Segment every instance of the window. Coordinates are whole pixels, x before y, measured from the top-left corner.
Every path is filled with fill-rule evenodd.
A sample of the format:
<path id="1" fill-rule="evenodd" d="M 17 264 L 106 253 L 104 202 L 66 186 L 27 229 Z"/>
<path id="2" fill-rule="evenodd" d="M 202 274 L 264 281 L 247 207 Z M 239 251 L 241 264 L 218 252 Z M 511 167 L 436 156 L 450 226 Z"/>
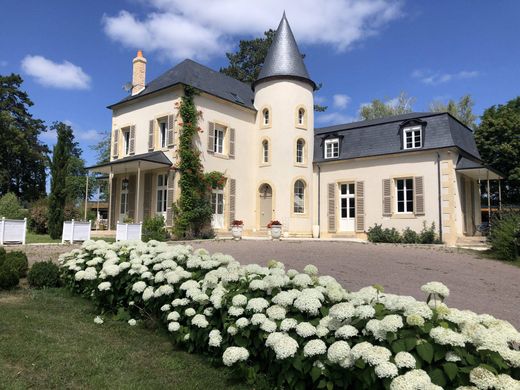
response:
<path id="1" fill-rule="evenodd" d="M 299 125 L 304 125 L 305 123 L 305 109 L 303 108 L 299 108 L 298 113 L 298 118 L 297 120 Z"/>
<path id="2" fill-rule="evenodd" d="M 156 209 L 157 213 L 165 213 L 167 208 L 167 188 L 168 174 L 158 174 L 157 177 L 157 204 Z"/>
<path id="3" fill-rule="evenodd" d="M 414 210 L 414 203 L 413 198 L 414 194 L 413 183 L 413 178 L 407 179 L 396 179 L 395 184 L 396 182 L 397 204 L 397 213 L 412 213 Z"/>
<path id="4" fill-rule="evenodd" d="M 130 151 L 130 131 L 128 128 L 122 130 L 123 140 L 124 153 L 125 155 L 129 155 Z"/>
<path id="5" fill-rule="evenodd" d="M 121 185 L 121 191 L 120 214 L 125 215 L 127 214 L 128 210 L 128 188 L 129 182 L 127 178 L 126 178 L 122 180 Z"/>
<path id="6" fill-rule="evenodd" d="M 265 108 L 262 113 L 263 119 L 263 125 L 266 126 L 270 124 L 270 116 L 269 109 Z"/>
<path id="7" fill-rule="evenodd" d="M 297 180 L 294 185 L 294 202 L 293 209 L 294 213 L 298 213 L 301 214 L 305 212 L 304 193 L 305 195 L 305 185 L 303 181 L 301 180 Z"/>
<path id="8" fill-rule="evenodd" d="M 328 139 L 330 140 L 325 140 L 325 157 L 326 159 L 339 157 L 339 139 Z"/>
<path id="9" fill-rule="evenodd" d="M 301 164 L 305 163 L 304 162 L 305 141 L 302 139 L 298 139 L 296 145 L 296 163 Z"/>
<path id="10" fill-rule="evenodd" d="M 219 154 L 223 154 L 224 152 L 224 147 L 225 129 L 224 127 L 217 125 L 215 125 L 214 134 L 214 152 Z"/>
<path id="11" fill-rule="evenodd" d="M 159 124 L 159 146 L 160 148 L 164 148 L 166 147 L 167 137 L 167 122 L 165 121 L 160 121 Z"/>
<path id="12" fill-rule="evenodd" d="M 413 149 L 422 147 L 422 126 L 417 126 L 415 127 L 407 128 L 403 129 L 403 143 L 404 149 Z"/>
<path id="13" fill-rule="evenodd" d="M 213 189 L 212 192 L 211 202 L 212 206 L 213 214 L 222 215 L 224 214 L 224 193 L 222 189 Z"/>
<path id="14" fill-rule="evenodd" d="M 265 163 L 269 163 L 269 144 L 268 140 L 263 140 L 262 145 L 262 163 L 267 164 Z"/>
<path id="15" fill-rule="evenodd" d="M 355 218 L 355 183 L 349 183 L 347 184 L 341 184 L 340 189 L 340 197 L 341 219 L 350 219 Z"/>

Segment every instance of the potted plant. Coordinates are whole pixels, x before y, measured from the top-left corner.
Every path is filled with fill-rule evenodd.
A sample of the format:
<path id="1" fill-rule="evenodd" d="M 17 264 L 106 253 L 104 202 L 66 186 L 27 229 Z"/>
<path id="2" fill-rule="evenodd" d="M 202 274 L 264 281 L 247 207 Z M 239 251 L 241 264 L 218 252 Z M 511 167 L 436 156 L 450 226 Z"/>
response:
<path id="1" fill-rule="evenodd" d="M 243 228 L 243 224 L 244 224 L 242 220 L 233 220 L 231 224 L 231 229 L 232 235 L 235 240 L 240 240 L 242 237 Z"/>
<path id="2" fill-rule="evenodd" d="M 279 221 L 275 220 L 272 220 L 267 226 L 268 229 L 270 229 L 271 238 L 280 240 L 282 233 L 282 225 Z"/>

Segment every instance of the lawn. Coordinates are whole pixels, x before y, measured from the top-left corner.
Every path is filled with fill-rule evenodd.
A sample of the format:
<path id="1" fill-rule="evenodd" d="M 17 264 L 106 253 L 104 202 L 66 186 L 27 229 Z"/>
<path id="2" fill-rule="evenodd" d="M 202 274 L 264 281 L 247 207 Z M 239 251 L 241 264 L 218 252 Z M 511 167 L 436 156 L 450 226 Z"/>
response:
<path id="1" fill-rule="evenodd" d="M 36 243 L 60 243 L 62 239 L 53 239 L 47 234 L 38 234 L 28 231 L 26 235 L 26 242 L 27 244 Z"/>
<path id="2" fill-rule="evenodd" d="M 140 326 L 130 327 L 127 323 L 108 319 L 101 325 L 94 324 L 95 310 L 89 301 L 72 295 L 64 289 L 36 290 L 19 289 L 11 292 L 0 292 L 0 388 L 13 389 L 42 388 L 121 389 L 155 389 L 164 388 L 187 389 L 244 389 L 248 388 L 234 382 L 229 369 L 211 366 L 207 358 L 174 349 L 164 331 L 148 329 Z"/>

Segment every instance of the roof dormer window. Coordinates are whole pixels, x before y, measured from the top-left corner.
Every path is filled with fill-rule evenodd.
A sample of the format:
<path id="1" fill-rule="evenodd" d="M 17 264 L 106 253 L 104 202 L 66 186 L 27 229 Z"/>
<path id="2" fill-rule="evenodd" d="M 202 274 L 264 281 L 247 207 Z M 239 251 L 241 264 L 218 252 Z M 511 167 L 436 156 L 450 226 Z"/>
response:
<path id="1" fill-rule="evenodd" d="M 335 158 L 339 157 L 339 140 L 340 139 L 337 138 L 333 139 L 329 139 L 325 140 L 324 147 L 324 153 L 325 159 Z"/>
<path id="2" fill-rule="evenodd" d="M 403 145 L 404 149 L 414 149 L 421 148 L 423 139 L 422 130 L 422 126 L 416 126 L 403 129 Z"/>

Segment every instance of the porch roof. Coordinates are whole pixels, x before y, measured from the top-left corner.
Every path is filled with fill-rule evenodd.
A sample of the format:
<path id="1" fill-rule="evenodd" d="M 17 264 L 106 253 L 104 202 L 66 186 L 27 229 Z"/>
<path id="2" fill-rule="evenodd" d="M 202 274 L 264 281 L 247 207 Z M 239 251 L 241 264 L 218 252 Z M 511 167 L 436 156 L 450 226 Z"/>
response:
<path id="1" fill-rule="evenodd" d="M 114 160 L 110 162 L 89 167 L 86 169 L 91 172 L 95 172 L 107 174 L 111 173 L 115 174 L 136 171 L 139 165 L 141 170 L 147 170 L 168 167 L 173 165 L 170 159 L 161 151 L 157 151 L 125 157 L 121 159 Z"/>
<path id="2" fill-rule="evenodd" d="M 456 166 L 456 171 L 474 179 L 485 180 L 491 179 L 492 180 L 498 180 L 504 178 L 502 174 L 495 170 L 483 164 L 482 162 L 473 160 L 463 156 L 459 156 Z"/>

